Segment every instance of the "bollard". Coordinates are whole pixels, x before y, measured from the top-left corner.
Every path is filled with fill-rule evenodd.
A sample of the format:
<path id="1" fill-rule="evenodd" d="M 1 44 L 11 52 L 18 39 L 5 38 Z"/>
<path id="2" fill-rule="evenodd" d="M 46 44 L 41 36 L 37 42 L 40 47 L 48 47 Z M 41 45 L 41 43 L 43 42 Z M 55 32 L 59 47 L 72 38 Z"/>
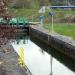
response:
<path id="1" fill-rule="evenodd" d="M 19 60 L 19 64 L 22 66 L 24 66 L 24 48 L 21 47 L 20 50 L 20 54 L 19 52 L 20 57 Z"/>

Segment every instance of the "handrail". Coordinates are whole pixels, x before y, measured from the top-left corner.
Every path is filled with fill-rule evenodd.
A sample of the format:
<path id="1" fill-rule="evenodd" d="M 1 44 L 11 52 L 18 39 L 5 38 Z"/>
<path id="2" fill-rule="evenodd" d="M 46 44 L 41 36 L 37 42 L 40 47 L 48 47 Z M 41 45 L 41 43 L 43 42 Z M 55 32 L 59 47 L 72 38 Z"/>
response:
<path id="1" fill-rule="evenodd" d="M 75 8 L 75 6 L 48 6 L 51 8 Z"/>

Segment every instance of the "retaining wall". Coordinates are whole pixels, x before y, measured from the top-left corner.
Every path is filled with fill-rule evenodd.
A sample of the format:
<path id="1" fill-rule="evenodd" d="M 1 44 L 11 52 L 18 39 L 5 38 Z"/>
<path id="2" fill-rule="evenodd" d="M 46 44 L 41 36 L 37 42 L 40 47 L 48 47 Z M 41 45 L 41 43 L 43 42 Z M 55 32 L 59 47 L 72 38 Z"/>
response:
<path id="1" fill-rule="evenodd" d="M 67 41 L 63 41 L 63 40 L 51 35 L 48 35 L 48 33 L 46 33 L 35 28 L 35 27 L 31 27 L 30 26 L 29 31 L 30 36 L 35 36 L 35 40 L 37 38 L 44 42 L 44 43 L 49 45 L 54 48 L 56 49 L 54 50 L 57 50 L 72 58 L 75 58 L 75 46 L 66 42 Z"/>

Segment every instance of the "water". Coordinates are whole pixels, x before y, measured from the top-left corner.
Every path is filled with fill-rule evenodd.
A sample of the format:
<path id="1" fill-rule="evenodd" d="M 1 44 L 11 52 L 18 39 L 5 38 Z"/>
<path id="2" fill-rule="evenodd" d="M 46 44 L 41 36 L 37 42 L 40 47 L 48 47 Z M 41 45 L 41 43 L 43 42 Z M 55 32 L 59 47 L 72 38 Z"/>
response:
<path id="1" fill-rule="evenodd" d="M 46 46 L 46 48 L 44 43 L 41 44 L 40 42 L 39 45 L 37 41 L 35 38 L 36 42 L 34 44 L 34 40 L 30 40 L 30 39 L 25 40 L 25 44 L 24 45 L 24 41 L 21 39 L 17 45 L 17 42 L 16 41 L 12 43 L 13 46 L 17 53 L 19 54 L 19 52 L 20 48 L 24 48 L 24 61 L 27 66 L 32 73 L 34 75 L 75 75 L 75 60 L 72 60 L 66 57 L 65 57 L 60 53 L 54 51 L 49 47 Z M 38 44 L 35 44 L 36 43 Z"/>

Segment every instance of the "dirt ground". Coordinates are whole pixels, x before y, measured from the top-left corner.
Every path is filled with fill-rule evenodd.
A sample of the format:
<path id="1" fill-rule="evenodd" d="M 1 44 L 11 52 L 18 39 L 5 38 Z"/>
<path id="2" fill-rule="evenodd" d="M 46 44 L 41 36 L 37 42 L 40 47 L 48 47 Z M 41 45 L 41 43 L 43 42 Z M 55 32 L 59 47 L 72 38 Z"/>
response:
<path id="1" fill-rule="evenodd" d="M 27 69 L 26 66 L 20 66 L 18 62 L 20 62 L 18 61 L 19 57 L 18 54 L 15 52 L 15 50 L 12 48 L 12 46 L 8 44 L 8 45 L 3 48 L 0 47 L 0 75 L 32 75 L 28 71 Z M 3 49 L 8 49 L 8 51 Z M 10 47 L 9 46 L 10 46 Z M 4 51 L 3 50 L 4 50 Z M 4 52 L 5 51 L 5 52 Z"/>

